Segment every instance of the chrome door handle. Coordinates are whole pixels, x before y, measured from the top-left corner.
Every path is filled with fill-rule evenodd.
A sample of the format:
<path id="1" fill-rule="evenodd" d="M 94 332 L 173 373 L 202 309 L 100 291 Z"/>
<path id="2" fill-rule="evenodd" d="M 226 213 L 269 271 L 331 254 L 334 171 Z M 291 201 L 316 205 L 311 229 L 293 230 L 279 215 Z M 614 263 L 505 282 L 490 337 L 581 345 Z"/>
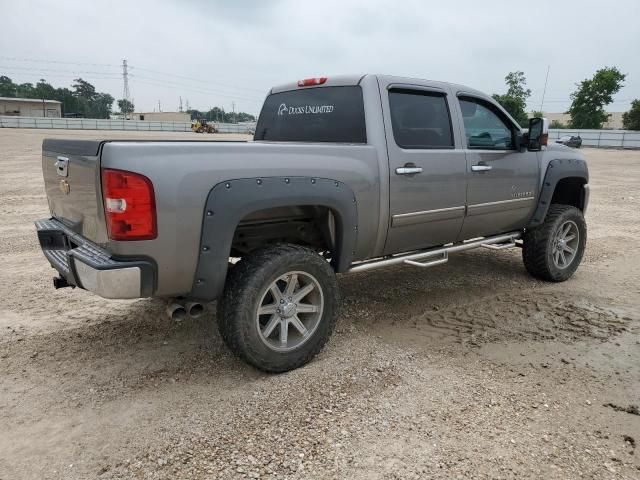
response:
<path id="1" fill-rule="evenodd" d="M 413 167 L 406 166 L 402 167 L 399 167 L 395 169 L 396 174 L 401 175 L 409 175 L 418 174 L 422 172 L 422 167 Z"/>
<path id="2" fill-rule="evenodd" d="M 477 165 L 473 165 L 471 166 L 471 170 L 475 172 L 486 171 L 488 171 L 492 169 L 492 166 L 488 165 L 483 165 L 479 164 Z"/>

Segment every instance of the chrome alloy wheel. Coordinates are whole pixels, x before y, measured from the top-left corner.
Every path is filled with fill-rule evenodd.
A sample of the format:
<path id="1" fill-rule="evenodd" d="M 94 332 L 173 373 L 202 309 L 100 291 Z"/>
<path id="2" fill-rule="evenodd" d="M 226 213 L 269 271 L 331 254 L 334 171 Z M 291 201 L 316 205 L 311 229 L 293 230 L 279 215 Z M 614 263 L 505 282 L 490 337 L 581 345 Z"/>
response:
<path id="1" fill-rule="evenodd" d="M 270 349 L 280 352 L 290 351 L 299 347 L 311 337 L 318 326 L 322 317 L 324 304 L 323 292 L 317 279 L 308 273 L 294 270 L 279 277 L 269 285 L 262 295 L 256 314 L 256 324 L 260 338 Z"/>
<path id="2" fill-rule="evenodd" d="M 579 231 L 576 223 L 570 220 L 563 223 L 558 230 L 553 240 L 553 248 L 552 252 L 554 265 L 560 269 L 565 269 L 572 263 L 577 253 L 579 244 Z"/>

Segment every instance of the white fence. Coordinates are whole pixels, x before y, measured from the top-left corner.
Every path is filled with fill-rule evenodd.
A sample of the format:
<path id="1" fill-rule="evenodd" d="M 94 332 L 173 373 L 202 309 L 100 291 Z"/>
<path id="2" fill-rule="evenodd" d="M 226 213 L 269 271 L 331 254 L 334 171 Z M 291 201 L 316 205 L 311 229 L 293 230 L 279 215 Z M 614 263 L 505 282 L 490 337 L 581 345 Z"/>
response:
<path id="1" fill-rule="evenodd" d="M 52 118 L 8 116 L 0 116 L 0 128 L 22 128 L 45 129 L 67 129 L 90 130 L 115 130 L 138 131 L 160 131 L 183 132 L 191 131 L 191 124 L 184 122 L 170 122 L 148 121 L 71 118 Z M 251 129 L 255 128 L 255 124 L 237 124 L 215 123 L 217 130 L 222 133 L 236 133 L 245 134 L 250 133 Z"/>
<path id="2" fill-rule="evenodd" d="M 0 128 L 70 129 L 102 130 L 152 131 L 191 132 L 191 124 L 184 122 L 170 122 L 148 121 L 71 118 L 52 118 L 32 117 L 0 116 Z M 549 139 L 554 142 L 563 136 L 578 135 L 582 138 L 582 146 L 608 148 L 640 148 L 640 131 L 612 130 L 588 130 L 554 129 L 549 131 Z M 213 123 L 220 133 L 251 134 L 256 124 L 243 124 Z"/>
<path id="3" fill-rule="evenodd" d="M 597 130 L 565 129 L 553 129 L 549 131 L 549 140 L 553 142 L 558 139 L 565 136 L 580 136 L 582 139 L 582 146 L 605 148 L 640 148 L 640 131 L 612 130 Z"/>

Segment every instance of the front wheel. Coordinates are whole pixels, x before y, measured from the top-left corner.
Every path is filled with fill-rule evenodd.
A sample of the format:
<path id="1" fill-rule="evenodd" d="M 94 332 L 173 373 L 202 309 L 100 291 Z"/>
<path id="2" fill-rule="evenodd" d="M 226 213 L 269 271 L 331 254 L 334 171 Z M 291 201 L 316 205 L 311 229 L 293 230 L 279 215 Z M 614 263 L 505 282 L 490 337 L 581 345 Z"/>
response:
<path id="1" fill-rule="evenodd" d="M 528 272 L 533 276 L 547 281 L 558 282 L 565 281 L 575 273 L 583 257 L 587 238 L 587 229 L 583 214 L 580 210 L 573 206 L 557 204 L 552 204 L 548 211 L 543 224 L 526 232 L 523 238 L 523 261 Z"/>
<path id="2" fill-rule="evenodd" d="M 218 323 L 221 336 L 232 351 L 241 358 L 260 370 L 277 373 L 295 369 L 305 364 L 318 354 L 329 338 L 335 326 L 338 304 L 338 289 L 335 274 L 326 260 L 310 249 L 295 245 L 279 245 L 254 252 L 244 257 L 229 273 L 223 296 L 218 303 Z"/>

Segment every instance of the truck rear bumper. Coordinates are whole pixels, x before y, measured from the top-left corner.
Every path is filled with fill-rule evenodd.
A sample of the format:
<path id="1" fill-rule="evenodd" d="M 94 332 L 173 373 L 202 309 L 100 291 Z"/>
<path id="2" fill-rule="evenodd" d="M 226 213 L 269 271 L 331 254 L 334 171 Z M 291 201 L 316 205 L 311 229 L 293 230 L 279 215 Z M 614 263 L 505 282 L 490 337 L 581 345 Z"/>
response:
<path id="1" fill-rule="evenodd" d="M 79 287 L 92 292 L 104 298 L 119 299 L 126 299 L 146 297 L 152 296 L 155 289 L 155 276 L 156 269 L 154 263 L 146 259 L 132 259 L 120 260 L 114 259 L 110 253 L 69 229 L 56 219 L 44 219 L 35 222 L 38 237 L 43 253 L 53 268 L 57 270 L 69 285 Z"/>

